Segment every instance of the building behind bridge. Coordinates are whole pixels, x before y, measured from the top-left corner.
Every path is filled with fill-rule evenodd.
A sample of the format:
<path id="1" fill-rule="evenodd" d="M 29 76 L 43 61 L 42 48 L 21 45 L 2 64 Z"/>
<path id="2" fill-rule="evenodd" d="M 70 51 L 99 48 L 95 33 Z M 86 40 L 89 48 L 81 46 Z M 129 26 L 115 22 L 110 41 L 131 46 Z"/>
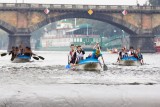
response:
<path id="1" fill-rule="evenodd" d="M 97 42 L 101 43 L 101 44 L 103 48 L 104 44 L 102 40 L 102 37 L 93 29 L 92 25 L 88 24 L 82 24 L 75 27 L 74 26 L 71 22 L 66 21 L 62 20 L 63 21 L 58 22 L 55 30 L 53 30 L 50 32 L 46 32 L 44 36 L 40 38 L 40 43 L 38 49 L 41 50 L 59 50 L 69 50 L 70 44 L 75 44 L 76 46 L 81 45 L 86 50 L 92 50 L 93 45 L 97 44 L 95 43 Z M 103 37 L 103 41 L 105 38 L 106 37 Z"/>

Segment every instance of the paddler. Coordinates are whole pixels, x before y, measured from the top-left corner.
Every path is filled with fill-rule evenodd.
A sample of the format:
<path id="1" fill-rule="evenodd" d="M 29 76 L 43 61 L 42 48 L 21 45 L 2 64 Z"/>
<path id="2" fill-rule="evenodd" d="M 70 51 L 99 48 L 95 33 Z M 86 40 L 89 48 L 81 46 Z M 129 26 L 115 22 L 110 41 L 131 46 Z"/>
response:
<path id="1" fill-rule="evenodd" d="M 74 62 L 79 63 L 79 61 L 84 59 L 84 56 L 85 52 L 80 45 L 76 47 L 78 48 L 77 49 L 75 53 L 76 53 L 75 58 L 76 56 L 76 61 Z"/>
<path id="2" fill-rule="evenodd" d="M 142 63 L 140 64 L 144 64 L 143 60 L 143 56 L 141 52 L 140 53 L 140 48 L 137 48 L 135 55 L 135 57 Z"/>
<path id="3" fill-rule="evenodd" d="M 103 62 L 104 62 L 104 60 L 102 56 L 101 50 L 99 44 L 100 43 L 96 43 L 96 44 L 93 48 L 93 52 L 91 58 L 95 59 L 99 59 L 97 58 L 101 57 Z"/>
<path id="4" fill-rule="evenodd" d="M 70 47 L 71 49 L 69 53 L 69 63 L 72 67 L 73 66 L 76 64 L 76 53 L 74 44 L 71 44 Z"/>
<path id="5" fill-rule="evenodd" d="M 117 62 L 119 62 L 122 58 L 127 57 L 128 57 L 128 56 L 127 52 L 126 47 L 123 47 L 119 53 L 119 58 L 118 56 Z"/>
<path id="6" fill-rule="evenodd" d="M 135 55 L 135 51 L 133 47 L 131 45 L 129 52 L 128 51 L 128 56 L 134 56 Z"/>
<path id="7" fill-rule="evenodd" d="M 19 54 L 20 56 L 20 51 L 18 47 L 15 47 L 15 56 L 16 58 Z"/>
<path id="8" fill-rule="evenodd" d="M 24 54 L 23 55 L 31 57 L 32 55 L 36 55 L 31 51 L 31 48 L 30 47 L 26 47 L 24 51 Z"/>
<path id="9" fill-rule="evenodd" d="M 19 52 L 21 56 L 24 52 L 24 47 L 22 43 L 19 45 Z"/>

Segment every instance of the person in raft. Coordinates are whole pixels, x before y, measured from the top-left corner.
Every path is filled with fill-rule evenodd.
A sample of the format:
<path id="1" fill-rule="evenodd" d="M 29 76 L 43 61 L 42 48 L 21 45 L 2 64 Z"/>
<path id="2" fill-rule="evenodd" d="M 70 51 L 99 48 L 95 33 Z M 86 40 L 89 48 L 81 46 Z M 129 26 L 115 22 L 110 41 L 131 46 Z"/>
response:
<path id="1" fill-rule="evenodd" d="M 80 45 L 76 47 L 78 48 L 77 49 L 74 56 L 76 57 L 76 63 L 79 63 L 79 61 L 84 59 L 84 56 L 85 52 Z"/>
<path id="2" fill-rule="evenodd" d="M 74 44 L 71 44 L 70 47 L 71 51 L 70 49 L 69 56 L 69 63 L 72 67 L 73 66 L 76 64 L 76 53 Z"/>
<path id="3" fill-rule="evenodd" d="M 128 57 L 128 53 L 127 52 L 126 47 L 123 47 L 119 53 L 119 58 L 118 56 L 117 62 L 119 62 L 122 58 L 127 57 Z"/>
<path id="4" fill-rule="evenodd" d="M 87 58 L 99 59 L 97 58 L 101 57 L 103 62 L 104 62 L 104 60 L 102 56 L 101 50 L 99 44 L 100 43 L 96 43 L 96 44 L 93 48 L 93 53 L 88 56 Z"/>
<path id="5" fill-rule="evenodd" d="M 131 56 L 129 57 L 133 56 L 134 58 L 135 52 L 135 51 L 133 47 L 131 45 L 129 52 L 128 51 L 128 56 Z"/>
<path id="6" fill-rule="evenodd" d="M 143 57 L 142 52 L 141 54 L 140 48 L 137 48 L 135 55 L 135 57 L 139 60 L 141 64 L 144 64 Z"/>
<path id="7" fill-rule="evenodd" d="M 24 49 L 23 43 L 22 42 L 19 46 L 19 55 L 23 55 L 25 47 Z"/>
<path id="8" fill-rule="evenodd" d="M 33 55 L 35 55 L 32 51 L 30 47 L 26 47 L 24 50 L 24 51 L 23 55 L 31 57 Z"/>

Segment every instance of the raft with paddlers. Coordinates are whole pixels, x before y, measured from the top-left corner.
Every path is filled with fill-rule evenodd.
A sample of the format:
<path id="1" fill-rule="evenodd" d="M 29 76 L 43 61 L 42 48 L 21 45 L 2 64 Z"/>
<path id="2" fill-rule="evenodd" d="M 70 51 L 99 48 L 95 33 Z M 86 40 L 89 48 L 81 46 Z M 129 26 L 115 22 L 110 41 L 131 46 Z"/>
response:
<path id="1" fill-rule="evenodd" d="M 12 57 L 11 60 L 12 62 L 17 63 L 31 62 L 33 62 L 31 60 L 31 56 L 25 55 L 17 55 L 16 57 Z M 42 60 L 46 59 L 44 57 L 36 55 L 35 53 L 32 57 L 33 59 L 37 60 L 41 59 Z M 0 54 L 1 57 L 3 57 L 7 55 L 9 53 L 4 53 Z"/>
<path id="2" fill-rule="evenodd" d="M 14 58 L 12 62 L 15 63 L 21 63 L 30 62 L 34 62 L 30 59 L 32 58 L 36 60 L 40 60 L 39 59 L 43 60 L 45 59 L 41 56 L 35 56 L 35 55 L 31 57 L 32 56 L 22 55 L 18 55 L 18 56 Z"/>
<path id="3" fill-rule="evenodd" d="M 83 59 L 84 51 L 81 55 L 82 50 L 81 52 L 82 49 L 78 47 L 82 47 L 80 46 L 77 47 L 77 51 L 74 50 L 74 46 L 75 45 L 71 44 L 71 51 L 70 53 L 72 52 L 74 54 L 70 54 L 70 55 L 71 57 L 69 61 L 69 55 L 68 58 L 68 65 L 65 67 L 68 69 L 76 70 L 91 71 L 104 71 L 108 69 L 104 62 L 103 55 L 102 57 L 101 50 L 99 44 L 100 43 L 98 43 L 94 46 L 93 51 L 91 55 L 90 53 L 86 59 Z M 99 57 L 103 58 L 102 59 L 103 63 L 102 65 L 99 60 L 98 61 Z"/>
<path id="4" fill-rule="evenodd" d="M 101 64 L 99 60 L 97 59 L 90 58 L 82 60 L 79 62 L 79 63 L 74 66 L 70 66 L 69 64 L 65 67 L 68 69 L 77 70 L 80 71 L 78 70 L 83 71 L 104 71 L 108 69 L 106 65 Z"/>
<path id="5" fill-rule="evenodd" d="M 19 55 L 15 58 L 14 59 L 12 62 L 15 63 L 19 63 L 30 62 L 31 61 L 31 57 L 29 56 L 23 55 Z"/>
<path id="6" fill-rule="evenodd" d="M 129 56 L 127 57 L 122 58 L 119 62 L 119 65 L 130 66 L 137 66 L 141 65 L 141 62 L 136 58 L 132 56 L 130 58 Z"/>

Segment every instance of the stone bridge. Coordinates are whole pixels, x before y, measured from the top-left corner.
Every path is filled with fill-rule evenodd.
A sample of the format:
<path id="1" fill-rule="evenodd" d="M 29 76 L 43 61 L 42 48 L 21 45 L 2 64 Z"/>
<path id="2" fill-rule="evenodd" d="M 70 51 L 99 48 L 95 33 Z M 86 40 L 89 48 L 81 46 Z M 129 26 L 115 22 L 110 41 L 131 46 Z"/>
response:
<path id="1" fill-rule="evenodd" d="M 9 48 L 10 50 L 11 46 L 16 46 L 22 42 L 26 45 L 24 46 L 30 46 L 30 39 L 31 33 L 48 24 L 57 21 L 64 19 L 71 18 L 84 18 L 97 20 L 101 21 L 106 22 L 119 28 L 130 34 L 130 45 L 134 46 L 136 48 L 141 48 L 143 52 L 155 52 L 154 45 L 154 35 L 158 33 L 160 33 L 160 7 L 146 6 L 112 6 L 104 5 L 72 5 L 58 4 L 60 5 L 54 4 L 24 4 L 26 3 L 20 4 L 6 4 L 2 3 L 4 4 L 0 4 L 0 28 L 9 33 L 9 43 L 8 50 Z M 50 12 L 49 14 L 45 14 L 43 10 L 47 8 L 51 11 Z M 88 12 L 89 8 L 93 10 L 93 14 L 89 16 Z M 123 16 L 122 12 L 123 10 L 127 10 L 128 14 Z"/>

